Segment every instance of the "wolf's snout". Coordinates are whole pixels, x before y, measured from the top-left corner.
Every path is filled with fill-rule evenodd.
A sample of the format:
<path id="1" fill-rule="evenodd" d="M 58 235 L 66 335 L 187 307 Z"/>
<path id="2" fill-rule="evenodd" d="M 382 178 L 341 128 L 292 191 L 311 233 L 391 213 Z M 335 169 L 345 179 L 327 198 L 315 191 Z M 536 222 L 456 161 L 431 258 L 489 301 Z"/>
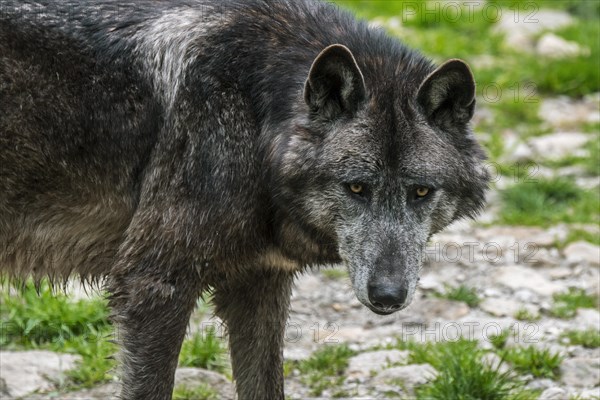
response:
<path id="1" fill-rule="evenodd" d="M 368 285 L 368 295 L 371 305 L 378 311 L 385 313 L 390 313 L 401 309 L 407 299 L 408 289 L 403 284 L 385 283 L 379 283 L 375 282 Z"/>

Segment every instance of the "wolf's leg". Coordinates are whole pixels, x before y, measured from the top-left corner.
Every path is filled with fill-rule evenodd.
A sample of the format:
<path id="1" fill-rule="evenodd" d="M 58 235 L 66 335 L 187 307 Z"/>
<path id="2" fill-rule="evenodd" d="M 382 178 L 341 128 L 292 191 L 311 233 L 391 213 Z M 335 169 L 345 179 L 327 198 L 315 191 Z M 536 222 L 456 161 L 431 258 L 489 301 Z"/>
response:
<path id="1" fill-rule="evenodd" d="M 215 289 L 214 299 L 217 313 L 226 323 L 228 327 L 233 373 L 240 400 L 275 400 L 284 398 L 283 381 L 283 336 L 288 313 L 293 275 L 284 271 L 262 271 L 252 272 L 238 278 L 235 282 L 227 282 Z"/>
<path id="2" fill-rule="evenodd" d="M 190 315 L 193 310 L 201 288 L 199 275 L 190 264 L 180 263 L 158 262 L 150 257 L 129 267 L 125 264 L 118 266 L 108 285 L 111 296 L 111 304 L 117 328 L 117 338 L 121 346 L 122 380 L 121 398 L 125 400 L 164 400 L 171 399 L 178 356 L 188 323 Z"/>

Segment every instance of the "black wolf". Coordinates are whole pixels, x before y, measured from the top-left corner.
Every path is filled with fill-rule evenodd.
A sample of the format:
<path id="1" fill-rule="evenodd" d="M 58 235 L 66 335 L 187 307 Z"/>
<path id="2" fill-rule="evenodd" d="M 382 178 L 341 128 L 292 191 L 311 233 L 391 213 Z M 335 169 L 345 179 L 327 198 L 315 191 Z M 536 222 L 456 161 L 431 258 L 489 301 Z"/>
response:
<path id="1" fill-rule="evenodd" d="M 429 237 L 456 219 L 474 216 L 482 206 L 488 178 L 482 164 L 484 155 L 468 127 L 475 105 L 475 84 L 468 66 L 453 59 L 436 69 L 430 61 L 390 37 L 330 5 L 306 0 L 280 0 L 98 1 L 0 0 L 0 269 L 9 276 L 63 279 L 74 273 L 86 280 L 105 280 L 115 321 L 120 327 L 123 399 L 169 399 L 178 355 L 190 314 L 200 293 L 212 290 L 217 314 L 227 323 L 234 376 L 240 399 L 283 399 L 282 340 L 293 276 L 311 265 L 345 263 L 358 299 L 373 311 L 383 315 L 404 308 L 413 298 L 423 249 Z"/>

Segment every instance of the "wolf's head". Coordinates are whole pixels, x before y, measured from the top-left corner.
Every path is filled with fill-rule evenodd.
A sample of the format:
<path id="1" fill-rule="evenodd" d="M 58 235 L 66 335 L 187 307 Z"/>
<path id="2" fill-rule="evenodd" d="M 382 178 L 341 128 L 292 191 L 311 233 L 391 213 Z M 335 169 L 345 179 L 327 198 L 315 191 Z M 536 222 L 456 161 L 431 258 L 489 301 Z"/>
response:
<path id="1" fill-rule="evenodd" d="M 346 264 L 358 299 L 377 314 L 388 314 L 406 307 L 411 301 L 416 289 L 423 251 L 430 236 L 456 219 L 473 216 L 482 208 L 488 175 L 482 164 L 485 157 L 468 126 L 475 108 L 475 83 L 469 67 L 463 61 L 451 60 L 434 70 L 412 76 L 377 76 L 377 71 L 371 71 L 367 80 L 351 51 L 343 45 L 332 45 L 322 51 L 314 61 L 306 80 L 301 105 L 287 132 L 277 144 L 276 179 L 278 189 L 275 194 L 277 204 L 286 210 L 287 224 L 311 237 L 321 246 L 334 245 L 337 257 Z M 310 253 L 305 238 L 293 244 Z M 396 78 L 407 82 L 393 82 Z"/>

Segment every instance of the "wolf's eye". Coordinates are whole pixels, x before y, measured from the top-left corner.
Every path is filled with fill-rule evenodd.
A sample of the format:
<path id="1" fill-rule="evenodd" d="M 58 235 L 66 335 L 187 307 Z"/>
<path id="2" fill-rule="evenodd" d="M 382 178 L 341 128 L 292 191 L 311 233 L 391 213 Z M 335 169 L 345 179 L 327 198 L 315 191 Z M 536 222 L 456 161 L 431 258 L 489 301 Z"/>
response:
<path id="1" fill-rule="evenodd" d="M 349 185 L 349 188 L 351 192 L 357 195 L 363 195 L 364 189 L 362 185 L 360 184 L 354 183 Z"/>
<path id="2" fill-rule="evenodd" d="M 426 187 L 417 187 L 415 191 L 416 197 L 418 198 L 422 198 L 426 197 L 430 192 L 430 189 Z"/>

